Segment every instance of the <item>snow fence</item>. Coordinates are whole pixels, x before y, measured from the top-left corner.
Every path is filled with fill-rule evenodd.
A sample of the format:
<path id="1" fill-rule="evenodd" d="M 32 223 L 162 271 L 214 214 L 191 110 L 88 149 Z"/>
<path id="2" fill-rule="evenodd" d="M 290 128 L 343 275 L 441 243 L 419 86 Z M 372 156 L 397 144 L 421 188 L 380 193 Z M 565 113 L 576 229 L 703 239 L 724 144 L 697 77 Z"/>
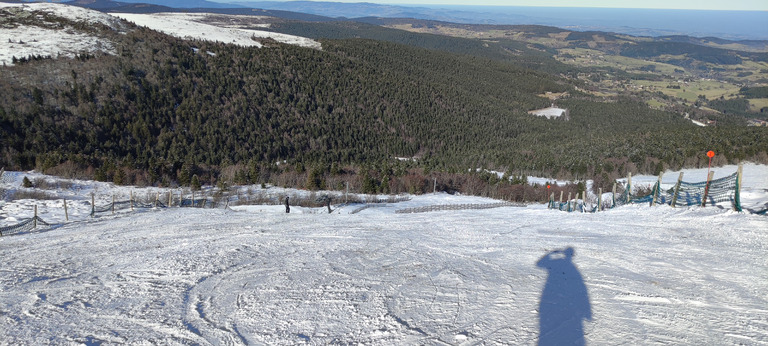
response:
<path id="1" fill-rule="evenodd" d="M 661 204 L 669 205 L 674 207 L 687 206 L 704 206 L 708 205 L 717 206 L 727 203 L 736 211 L 743 212 L 740 199 L 740 190 L 742 182 L 742 168 L 741 164 L 736 172 L 728 176 L 712 180 L 712 171 L 708 176 L 708 180 L 703 182 L 686 182 L 682 180 L 682 172 L 673 188 L 663 189 L 661 185 L 662 174 L 651 189 L 651 193 L 643 196 L 635 196 L 631 194 L 632 189 L 631 176 L 627 179 L 627 184 L 623 193 L 617 196 L 614 189 L 610 205 L 603 205 L 602 197 L 598 197 L 597 204 L 588 205 L 585 198 L 558 202 L 554 201 L 554 195 L 550 196 L 549 208 L 570 212 L 594 212 L 614 208 L 622 205 L 647 203 L 651 206 Z M 765 210 L 760 213 L 765 214 Z"/>

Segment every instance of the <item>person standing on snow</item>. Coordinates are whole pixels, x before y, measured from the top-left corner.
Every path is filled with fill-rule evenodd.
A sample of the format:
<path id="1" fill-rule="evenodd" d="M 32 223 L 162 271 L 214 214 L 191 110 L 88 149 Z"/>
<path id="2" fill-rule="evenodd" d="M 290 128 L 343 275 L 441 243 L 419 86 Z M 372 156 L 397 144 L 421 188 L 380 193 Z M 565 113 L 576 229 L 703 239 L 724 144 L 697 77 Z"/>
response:
<path id="1" fill-rule="evenodd" d="M 287 196 L 286 195 L 284 203 L 285 205 L 285 211 L 286 213 L 290 213 L 289 197 Z"/>

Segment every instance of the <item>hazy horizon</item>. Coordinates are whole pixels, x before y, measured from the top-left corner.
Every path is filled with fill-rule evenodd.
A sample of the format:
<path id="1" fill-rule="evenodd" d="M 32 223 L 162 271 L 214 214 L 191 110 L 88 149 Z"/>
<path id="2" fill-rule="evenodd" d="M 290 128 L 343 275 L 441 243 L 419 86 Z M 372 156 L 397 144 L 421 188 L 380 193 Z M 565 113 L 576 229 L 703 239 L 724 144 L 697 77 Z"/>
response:
<path id="1" fill-rule="evenodd" d="M 743 11 L 761 11 L 768 12 L 768 2 L 761 0 L 740 0 L 725 2 L 718 0 L 684 0 L 680 1 L 656 0 L 648 0 L 641 2 L 630 0 L 591 0 L 575 2 L 567 0 L 517 0 L 513 1 L 503 0 L 479 0 L 475 1 L 459 0 L 420 0 L 414 1 L 392 0 L 375 0 L 371 1 L 351 0 L 300 0 L 302 1 L 352 3 L 367 3 L 402 6 L 487 6 L 510 7 L 542 7 L 565 8 L 600 8 L 623 9 L 657 9 L 668 10 L 672 9 L 689 10 Z M 222 3 L 243 2 L 237 0 L 211 0 Z M 277 2 L 290 2 L 298 0 L 266 0 Z"/>
<path id="2" fill-rule="evenodd" d="M 522 25 L 538 25 L 553 26 L 576 31 L 602 31 L 641 36 L 657 37 L 661 36 L 684 35 L 699 37 L 713 37 L 732 40 L 768 40 L 768 11 L 756 11 L 736 10 L 736 6 L 729 10 L 630 8 L 595 7 L 566 7 L 522 6 L 526 1 L 518 1 L 500 6 L 484 5 L 482 0 L 477 4 L 434 5 L 424 4 L 424 0 L 418 0 L 410 4 L 402 4 L 403 0 L 391 0 L 392 4 L 382 4 L 383 0 L 374 0 L 380 3 L 365 2 L 355 6 L 348 1 L 265 1 L 251 0 L 250 5 L 265 9 L 295 11 L 335 18 L 342 17 L 347 18 L 376 17 L 425 19 L 468 24 Z M 227 0 L 238 1 L 242 4 L 249 0 Z M 398 6 L 393 2 L 402 2 Z"/>

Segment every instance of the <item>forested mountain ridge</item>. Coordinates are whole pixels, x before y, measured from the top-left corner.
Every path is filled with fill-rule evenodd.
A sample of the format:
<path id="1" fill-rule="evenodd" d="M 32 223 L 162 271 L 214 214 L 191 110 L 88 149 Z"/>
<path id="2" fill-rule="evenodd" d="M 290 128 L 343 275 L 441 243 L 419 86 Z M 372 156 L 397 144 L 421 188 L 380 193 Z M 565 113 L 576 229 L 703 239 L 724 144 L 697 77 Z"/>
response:
<path id="1" fill-rule="evenodd" d="M 710 37 L 671 36 L 653 37 L 634 36 L 598 31 L 581 32 L 552 27 L 529 25 L 473 25 L 411 19 L 361 18 L 356 20 L 417 33 L 425 33 L 475 39 L 492 45 L 506 42 L 527 43 L 526 47 L 541 50 L 540 59 L 553 58 L 567 67 L 557 66 L 558 70 L 565 71 L 568 77 L 593 94 L 613 97 L 623 95 L 642 100 L 651 107 L 675 112 L 706 124 L 733 122 L 733 115 L 765 120 L 768 115 L 768 99 L 746 90 L 768 86 L 768 41 L 733 41 Z M 555 65 L 550 63 L 545 67 L 552 72 Z"/>
<path id="2" fill-rule="evenodd" d="M 276 43 L 258 49 L 217 43 L 181 40 L 140 27 L 123 34 L 105 30 L 101 34 L 115 42 L 117 55 L 82 55 L 75 59 L 36 59 L 0 69 L 0 165 L 10 169 L 31 169 L 70 174 L 87 174 L 121 183 L 188 184 L 190 173 L 200 175 L 203 182 L 214 183 L 235 177 L 239 181 L 270 182 L 270 172 L 329 176 L 357 171 L 362 177 L 374 176 L 379 186 L 413 168 L 429 172 L 462 173 L 477 167 L 564 177 L 619 174 L 701 164 L 700 152 L 704 147 L 724 154 L 722 161 L 749 159 L 766 162 L 767 138 L 763 129 L 742 127 L 698 128 L 675 114 L 652 110 L 641 103 L 624 99 L 603 102 L 576 89 L 569 80 L 543 68 L 532 71 L 531 66 L 561 66 L 555 61 L 528 54 L 524 43 L 516 50 L 480 44 L 480 49 L 452 53 L 448 47 L 473 47 L 478 41 L 462 39 L 458 45 L 439 43 L 441 36 L 406 34 L 438 46 L 430 49 L 386 41 L 365 39 L 324 39 L 322 51 Z M 559 106 L 570 108 L 571 122 L 552 121 L 527 115 L 528 110 L 547 106 L 552 102 L 539 94 L 567 92 L 573 97 L 558 101 Z M 415 159 L 410 161 L 394 160 L 395 156 Z"/>

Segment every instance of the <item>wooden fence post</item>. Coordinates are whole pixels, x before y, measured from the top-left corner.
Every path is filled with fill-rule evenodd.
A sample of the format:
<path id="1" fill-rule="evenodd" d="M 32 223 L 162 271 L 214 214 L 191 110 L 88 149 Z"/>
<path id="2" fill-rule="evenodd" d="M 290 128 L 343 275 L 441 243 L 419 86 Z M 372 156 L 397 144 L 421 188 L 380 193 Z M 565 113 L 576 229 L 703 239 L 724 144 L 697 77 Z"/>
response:
<path id="1" fill-rule="evenodd" d="M 599 212 L 601 209 L 602 205 L 601 200 L 602 202 L 602 188 L 599 188 L 598 191 L 599 191 L 598 195 L 597 206 L 597 211 Z"/>
<path id="2" fill-rule="evenodd" d="M 616 197 L 615 199 L 616 193 L 616 189 L 617 185 L 616 182 L 614 182 L 612 192 L 612 203 L 611 208 L 615 207 L 616 205 Z"/>
<path id="3" fill-rule="evenodd" d="M 559 203 L 561 203 L 562 205 L 563 199 L 563 195 L 564 191 L 561 190 L 560 194 Z"/>
<path id="4" fill-rule="evenodd" d="M 741 162 L 738 167 L 737 173 L 737 177 L 735 193 L 734 198 L 734 210 L 739 212 L 743 211 L 742 210 L 740 202 L 740 193 L 742 182 L 742 175 L 743 165 Z"/>
<path id="5" fill-rule="evenodd" d="M 173 195 L 172 190 L 169 190 L 168 207 L 169 209 L 172 205 L 172 199 Z"/>
<path id="6" fill-rule="evenodd" d="M 34 211 L 33 228 L 35 229 L 37 228 L 38 210 L 38 209 L 37 205 L 34 205 Z"/>
<path id="7" fill-rule="evenodd" d="M 710 171 L 707 178 L 706 185 L 703 198 L 702 201 L 702 205 L 700 206 L 705 207 L 706 205 L 706 199 L 707 201 L 710 185 L 710 183 L 713 177 L 714 173 L 714 171 Z"/>
<path id="8" fill-rule="evenodd" d="M 684 174 L 684 172 L 680 172 L 679 177 L 675 186 L 671 206 L 674 207 L 676 206 L 676 202 L 678 198 L 679 191 L 682 181 Z"/>
<path id="9" fill-rule="evenodd" d="M 112 203 L 111 207 L 112 215 L 116 214 L 115 213 L 115 196 L 113 193 L 112 199 Z"/>
<path id="10" fill-rule="evenodd" d="M 91 216 L 94 217 L 95 217 L 95 197 L 93 192 L 91 193 L 92 201 L 92 207 Z"/>
<path id="11" fill-rule="evenodd" d="M 651 206 L 653 206 L 658 203 L 657 202 L 658 196 L 659 198 L 659 193 L 661 189 L 661 185 L 663 173 L 659 173 L 658 179 L 653 192 L 653 197 L 651 202 Z"/>
<path id="12" fill-rule="evenodd" d="M 68 221 L 69 221 L 68 215 L 68 211 L 67 206 L 66 199 L 63 200 L 65 215 L 65 220 Z"/>
<path id="13" fill-rule="evenodd" d="M 159 203 L 159 192 L 156 192 L 155 208 L 157 208 L 157 207 Z"/>
<path id="14" fill-rule="evenodd" d="M 627 188 L 627 198 L 626 202 L 629 203 L 631 200 L 631 180 L 632 176 L 630 171 L 628 175 Z"/>
<path id="15" fill-rule="evenodd" d="M 131 211 L 135 210 L 134 209 L 134 203 L 133 192 L 131 189 L 130 194 L 130 203 Z"/>
<path id="16" fill-rule="evenodd" d="M 568 205 L 567 211 L 570 212 L 571 210 L 571 192 L 569 192 L 567 201 Z"/>

